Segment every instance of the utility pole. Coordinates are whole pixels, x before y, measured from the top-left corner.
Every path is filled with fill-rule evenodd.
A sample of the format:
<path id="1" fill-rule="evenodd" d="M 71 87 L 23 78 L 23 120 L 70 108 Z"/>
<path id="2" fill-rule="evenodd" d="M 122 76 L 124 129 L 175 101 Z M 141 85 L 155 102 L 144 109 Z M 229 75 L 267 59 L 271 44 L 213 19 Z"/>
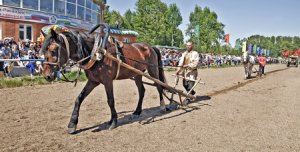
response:
<path id="1" fill-rule="evenodd" d="M 197 41 L 197 49 L 199 49 L 200 43 L 200 25 L 199 24 L 195 26 L 195 30 L 194 30 L 196 35 Z"/>
<path id="2" fill-rule="evenodd" d="M 107 0 L 93 0 L 94 3 L 99 5 L 100 7 L 100 23 L 104 23 L 105 22 L 104 13 L 105 6 L 107 2 Z"/>

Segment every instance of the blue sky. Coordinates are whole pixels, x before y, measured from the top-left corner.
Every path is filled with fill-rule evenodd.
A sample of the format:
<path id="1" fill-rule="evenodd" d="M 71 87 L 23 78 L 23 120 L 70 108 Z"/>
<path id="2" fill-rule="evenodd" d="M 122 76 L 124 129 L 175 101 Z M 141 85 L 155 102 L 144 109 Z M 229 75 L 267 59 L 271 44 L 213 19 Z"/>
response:
<path id="1" fill-rule="evenodd" d="M 230 42 L 233 46 L 237 38 L 242 38 L 257 34 L 267 36 L 300 36 L 300 0 L 160 0 L 167 4 L 175 3 L 179 7 L 181 14 L 183 18 L 183 23 L 179 27 L 184 33 L 189 23 L 189 15 L 194 9 L 196 5 L 200 6 L 203 8 L 207 6 L 213 11 L 217 13 L 219 21 L 225 24 L 225 33 L 230 33 Z M 110 6 L 110 10 L 116 10 L 123 14 L 126 10 L 130 9 L 135 11 L 135 6 L 136 0 L 107 0 L 107 4 Z"/>

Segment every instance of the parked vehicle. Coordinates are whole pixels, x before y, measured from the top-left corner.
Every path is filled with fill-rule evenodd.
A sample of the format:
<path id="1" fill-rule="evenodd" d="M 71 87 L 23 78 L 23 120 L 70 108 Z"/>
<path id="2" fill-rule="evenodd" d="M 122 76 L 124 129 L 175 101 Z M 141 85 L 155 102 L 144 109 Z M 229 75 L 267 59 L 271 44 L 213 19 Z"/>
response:
<path id="1" fill-rule="evenodd" d="M 298 60 L 298 56 L 291 55 L 293 56 L 289 56 L 287 60 L 287 67 L 291 66 L 289 65 L 295 65 L 293 66 L 298 67 L 299 61 Z"/>

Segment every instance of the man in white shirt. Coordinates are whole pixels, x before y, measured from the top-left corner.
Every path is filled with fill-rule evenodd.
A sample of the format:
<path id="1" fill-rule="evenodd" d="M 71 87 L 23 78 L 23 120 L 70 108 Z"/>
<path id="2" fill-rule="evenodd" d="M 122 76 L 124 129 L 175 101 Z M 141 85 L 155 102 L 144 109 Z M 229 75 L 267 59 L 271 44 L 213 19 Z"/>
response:
<path id="1" fill-rule="evenodd" d="M 192 42 L 187 42 L 186 46 L 187 50 L 183 53 L 178 65 L 179 67 L 176 73 L 178 76 L 181 72 L 186 79 L 183 79 L 183 85 L 187 92 L 188 92 L 191 90 L 195 83 L 195 81 L 189 81 L 192 80 L 196 80 L 198 75 L 197 68 L 199 60 L 199 56 L 198 52 L 194 51 Z M 190 94 L 195 95 L 196 93 L 193 89 Z"/>

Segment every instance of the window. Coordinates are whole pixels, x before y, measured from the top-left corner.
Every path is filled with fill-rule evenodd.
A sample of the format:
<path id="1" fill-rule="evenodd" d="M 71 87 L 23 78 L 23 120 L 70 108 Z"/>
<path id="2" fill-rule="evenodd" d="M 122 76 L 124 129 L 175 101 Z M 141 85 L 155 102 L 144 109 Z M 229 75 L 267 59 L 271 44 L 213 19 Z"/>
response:
<path id="1" fill-rule="evenodd" d="M 100 10 L 100 6 L 94 3 L 92 5 L 92 10 L 99 12 L 98 11 Z"/>
<path id="2" fill-rule="evenodd" d="M 27 39 L 32 40 L 32 34 L 33 36 L 32 31 L 32 25 L 22 24 L 20 24 L 19 27 L 19 38 L 22 40 Z"/>
<path id="3" fill-rule="evenodd" d="M 54 5 L 55 3 L 54 12 L 56 14 L 65 15 L 65 2 L 60 0 L 55 0 L 54 3 L 55 1 Z"/>
<path id="4" fill-rule="evenodd" d="M 68 0 L 66 1 L 72 3 L 76 4 L 76 0 Z M 80 1 L 85 1 L 83 0 L 77 0 Z"/>
<path id="5" fill-rule="evenodd" d="M 76 5 L 69 3 L 67 3 L 67 15 L 72 17 L 76 17 Z"/>
<path id="6" fill-rule="evenodd" d="M 123 41 L 125 43 L 129 43 L 129 42 L 128 38 L 124 38 Z"/>
<path id="7" fill-rule="evenodd" d="M 78 5 L 77 8 L 77 17 L 81 19 L 84 19 L 84 7 L 82 7 Z"/>
<path id="8" fill-rule="evenodd" d="M 86 0 L 86 7 L 90 9 L 92 8 L 92 6 L 91 8 L 92 4 L 91 0 Z"/>
<path id="9" fill-rule="evenodd" d="M 53 1 L 51 0 L 40 0 L 40 10 L 43 11 L 47 12 L 52 13 L 53 5 Z"/>
<path id="10" fill-rule="evenodd" d="M 7 5 L 16 7 L 20 7 L 20 0 L 3 0 L 3 5 Z"/>
<path id="11" fill-rule="evenodd" d="M 84 20 L 89 21 L 91 21 L 91 15 L 92 13 L 90 9 L 86 9 L 86 19 Z"/>
<path id="12" fill-rule="evenodd" d="M 78 0 L 77 3 L 78 5 L 85 6 L 85 0 Z"/>
<path id="13" fill-rule="evenodd" d="M 97 19 L 98 13 L 94 11 L 92 11 L 92 18 L 91 19 L 92 23 L 96 24 L 97 23 Z"/>
<path id="14" fill-rule="evenodd" d="M 38 10 L 38 0 L 23 0 L 23 8 L 33 9 Z"/>

